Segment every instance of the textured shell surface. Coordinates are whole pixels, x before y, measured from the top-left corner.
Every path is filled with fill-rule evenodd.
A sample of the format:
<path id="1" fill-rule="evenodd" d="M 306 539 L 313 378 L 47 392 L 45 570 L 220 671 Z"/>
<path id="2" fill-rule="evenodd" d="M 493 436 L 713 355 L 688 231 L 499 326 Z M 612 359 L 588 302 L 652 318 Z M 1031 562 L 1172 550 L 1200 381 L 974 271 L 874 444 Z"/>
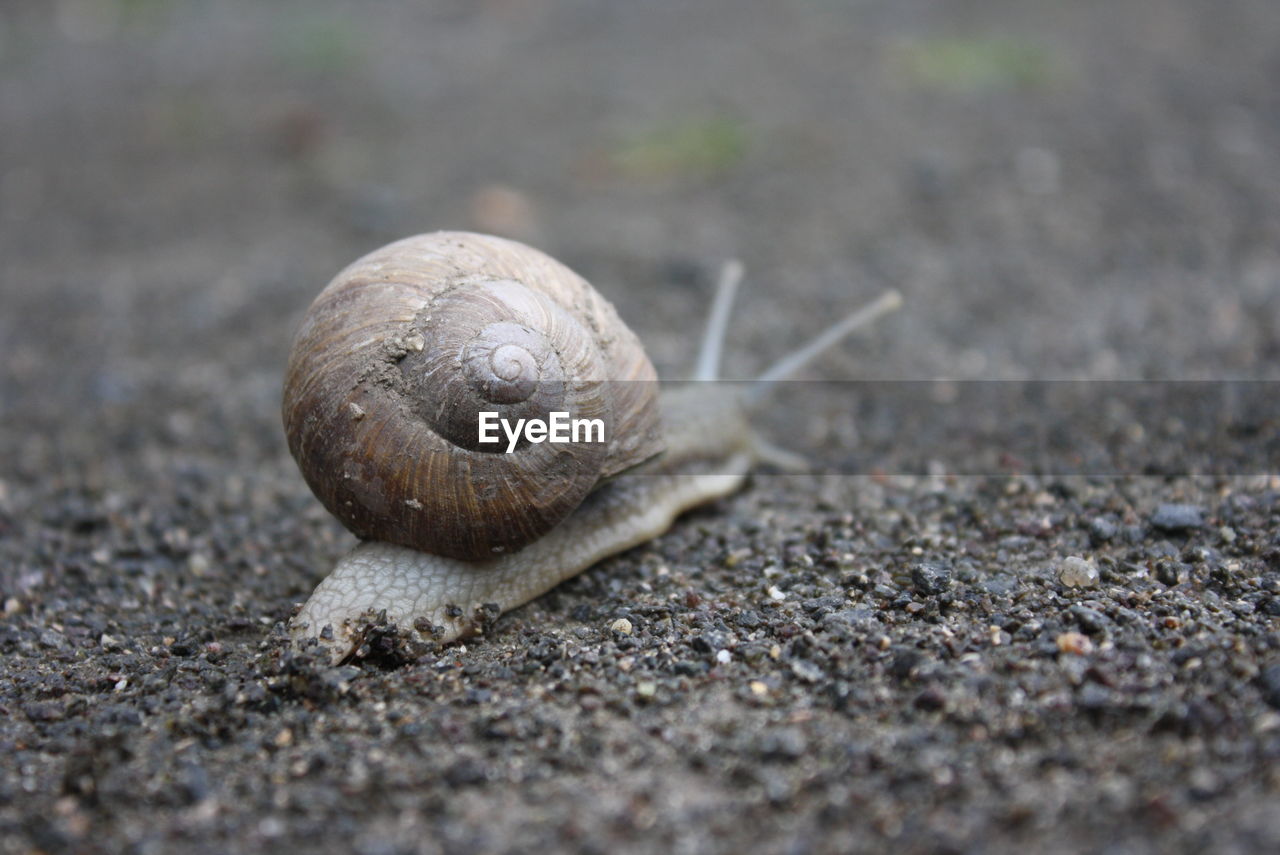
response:
<path id="1" fill-rule="evenodd" d="M 656 375 L 639 342 L 610 305 L 580 276 L 540 251 L 509 240 L 462 232 L 438 232 L 407 238 L 378 249 L 347 267 L 315 298 L 294 339 L 286 372 L 283 417 L 290 450 L 317 498 L 357 536 L 462 559 L 485 559 L 527 545 L 559 523 L 604 481 L 662 451 Z M 485 447 L 478 442 L 478 412 L 491 410 L 507 420 L 543 418 L 558 410 L 605 423 L 604 443 L 521 443 L 509 454 L 504 443 Z"/>

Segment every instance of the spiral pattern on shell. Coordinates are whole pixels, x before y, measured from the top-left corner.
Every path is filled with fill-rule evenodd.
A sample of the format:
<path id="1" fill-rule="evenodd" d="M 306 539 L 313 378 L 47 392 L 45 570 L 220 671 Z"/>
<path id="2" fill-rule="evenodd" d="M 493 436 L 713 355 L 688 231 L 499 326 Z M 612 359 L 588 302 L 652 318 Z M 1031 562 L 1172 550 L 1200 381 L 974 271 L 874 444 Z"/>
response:
<path id="1" fill-rule="evenodd" d="M 368 255 L 343 270 L 313 302 L 295 338 L 286 375 L 283 412 L 288 445 L 310 487 L 324 505 L 356 535 L 462 559 L 484 558 L 528 544 L 561 521 L 601 482 L 661 451 L 656 376 L 638 341 L 609 304 L 580 277 L 545 254 L 513 241 L 469 233 L 439 232 L 400 240 Z M 510 420 L 548 417 L 554 411 L 604 421 L 606 443 L 522 443 L 508 455 L 506 442 L 486 446 L 478 442 L 478 413 L 483 409 Z"/>

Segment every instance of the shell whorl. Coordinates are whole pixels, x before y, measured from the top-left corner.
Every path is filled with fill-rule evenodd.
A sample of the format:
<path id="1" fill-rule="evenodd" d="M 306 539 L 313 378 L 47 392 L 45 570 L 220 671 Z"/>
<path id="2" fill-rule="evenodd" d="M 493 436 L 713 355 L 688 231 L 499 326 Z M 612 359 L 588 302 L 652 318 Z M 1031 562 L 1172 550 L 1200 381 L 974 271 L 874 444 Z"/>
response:
<path id="1" fill-rule="evenodd" d="M 529 544 L 562 520 L 601 482 L 661 451 L 656 376 L 638 341 L 607 302 L 580 277 L 545 254 L 515 242 L 471 233 L 439 232 L 400 240 L 368 255 L 343 270 L 315 300 L 295 337 L 286 376 L 283 415 L 290 448 L 313 492 L 355 535 L 467 560 L 485 558 Z M 605 443 L 522 443 L 508 455 L 505 443 L 480 445 L 477 413 L 492 410 L 505 419 L 546 418 L 553 410 L 604 421 Z"/>

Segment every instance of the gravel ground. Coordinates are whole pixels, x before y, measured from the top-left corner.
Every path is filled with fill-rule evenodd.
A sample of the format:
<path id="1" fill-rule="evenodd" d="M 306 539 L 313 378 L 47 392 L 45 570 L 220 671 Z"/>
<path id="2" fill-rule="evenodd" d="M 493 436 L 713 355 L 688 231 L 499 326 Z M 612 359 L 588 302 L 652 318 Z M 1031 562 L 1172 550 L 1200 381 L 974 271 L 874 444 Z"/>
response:
<path id="1" fill-rule="evenodd" d="M 799 3 L 406 2 L 178 2 L 174 0 L 19 0 L 0 14 L 0 852 L 421 852 L 1276 851 L 1280 840 L 1280 493 L 1274 387 L 1280 368 L 1280 12 L 1272 0 L 1177 0 Z M 905 310 L 813 369 L 825 380 L 1252 380 L 1248 419 L 1233 410 L 1212 454 L 1189 440 L 1181 418 L 1098 417 L 1098 441 L 1125 437 L 1119 463 L 1049 476 L 1033 459 L 987 463 L 992 437 L 945 416 L 947 395 L 912 410 L 832 382 L 791 390 L 803 402 L 761 415 L 762 431 L 844 474 L 754 477 L 744 492 L 684 517 L 668 535 L 603 563 L 460 645 L 421 651 L 380 627 L 360 659 L 338 668 L 287 648 L 284 622 L 352 539 L 313 500 L 288 456 L 279 425 L 279 391 L 288 339 L 311 298 L 339 267 L 383 242 L 433 228 L 474 228 L 529 240 L 579 270 L 619 307 L 667 377 L 689 364 L 717 263 L 739 255 L 749 271 L 731 339 L 730 373 L 748 377 L 833 315 L 890 285 L 903 290 Z"/>

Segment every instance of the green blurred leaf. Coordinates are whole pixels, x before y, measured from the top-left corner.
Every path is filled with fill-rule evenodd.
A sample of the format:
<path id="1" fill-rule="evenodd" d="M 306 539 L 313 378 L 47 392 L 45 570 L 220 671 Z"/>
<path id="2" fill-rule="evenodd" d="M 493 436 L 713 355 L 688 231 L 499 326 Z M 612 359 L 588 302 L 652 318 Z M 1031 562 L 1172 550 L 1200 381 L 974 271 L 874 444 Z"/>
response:
<path id="1" fill-rule="evenodd" d="M 741 160 L 747 150 L 747 134 L 741 122 L 723 117 L 702 117 L 670 122 L 645 129 L 629 138 L 616 147 L 611 156 L 611 162 L 618 171 L 632 178 L 664 178 L 713 174 L 722 172 Z"/>
<path id="2" fill-rule="evenodd" d="M 912 82 L 928 88 L 969 92 L 1003 88 L 1029 88 L 1043 86 L 1058 77 L 1058 65 L 1043 47 L 1007 37 L 984 37 L 980 38 L 937 38 L 911 41 L 902 45 L 896 56 L 899 67 Z"/>
<path id="3" fill-rule="evenodd" d="M 353 23 L 340 18 L 324 16 L 315 16 L 298 19 L 291 17 L 283 24 L 280 40 L 280 53 L 288 64 L 306 72 L 318 74 L 331 74 L 347 70 L 363 61 L 366 54 L 364 33 Z"/>

